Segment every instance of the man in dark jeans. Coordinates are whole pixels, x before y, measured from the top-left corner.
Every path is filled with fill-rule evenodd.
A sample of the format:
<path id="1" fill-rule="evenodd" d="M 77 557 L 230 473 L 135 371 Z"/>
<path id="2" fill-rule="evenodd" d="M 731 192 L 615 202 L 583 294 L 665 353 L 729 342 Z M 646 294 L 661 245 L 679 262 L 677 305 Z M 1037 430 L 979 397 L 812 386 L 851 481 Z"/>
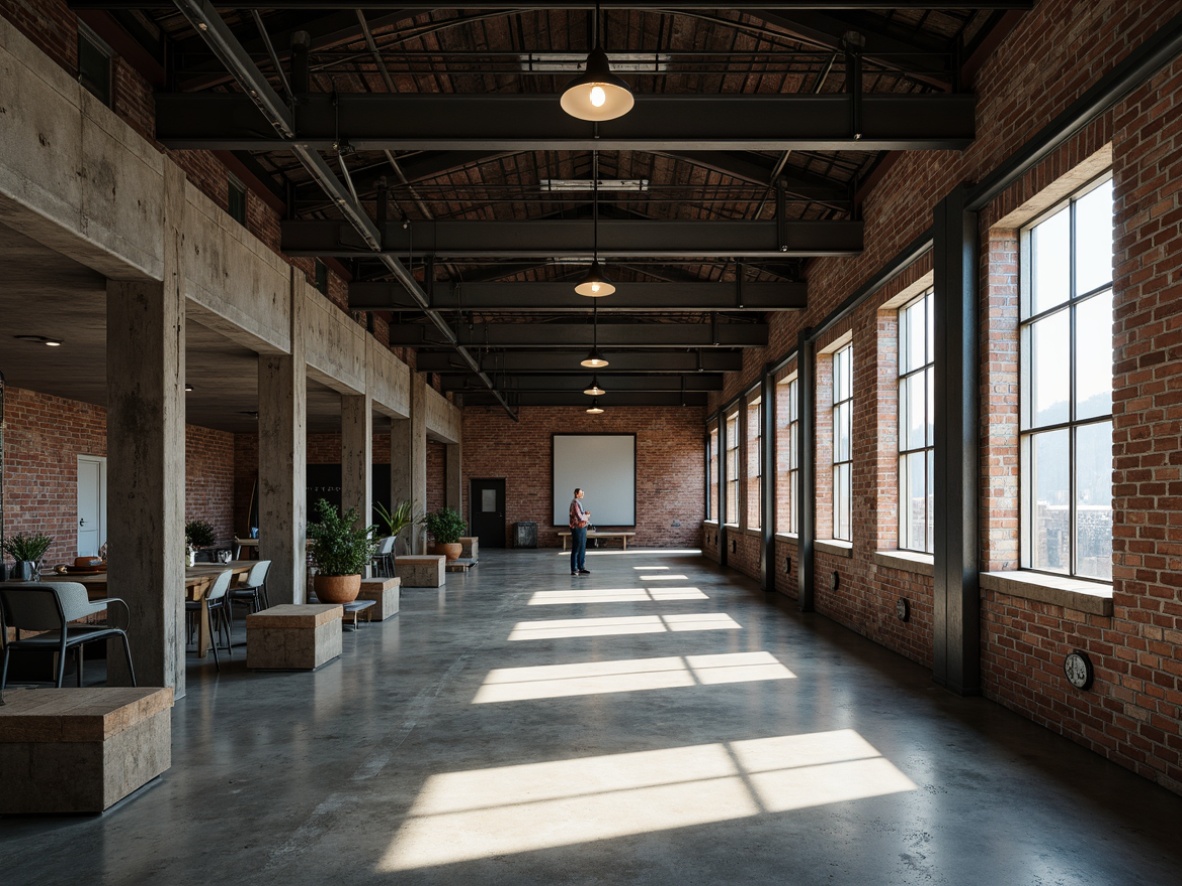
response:
<path id="1" fill-rule="evenodd" d="M 585 559 L 587 536 L 587 527 L 590 522 L 590 512 L 583 508 L 581 500 L 585 494 L 582 488 L 576 488 L 570 507 L 570 519 L 569 524 L 571 532 L 572 547 L 571 560 L 571 576 L 591 574 L 585 567 Z"/>

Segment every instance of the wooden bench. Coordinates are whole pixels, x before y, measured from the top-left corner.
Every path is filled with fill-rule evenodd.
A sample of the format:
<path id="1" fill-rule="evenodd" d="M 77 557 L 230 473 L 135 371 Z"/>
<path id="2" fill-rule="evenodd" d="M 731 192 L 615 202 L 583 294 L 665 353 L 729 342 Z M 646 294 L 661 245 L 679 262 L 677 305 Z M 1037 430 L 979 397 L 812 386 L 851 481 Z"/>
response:
<path id="1" fill-rule="evenodd" d="M 618 531 L 596 530 L 588 530 L 587 535 L 588 539 L 603 539 L 618 538 L 622 541 L 623 550 L 627 550 L 628 540 L 636 534 L 634 531 Z M 563 551 L 569 550 L 569 542 L 571 534 L 570 530 L 559 530 L 558 535 L 563 539 Z"/>
<path id="2" fill-rule="evenodd" d="M 5 691 L 5 705 L 0 707 L 0 772 L 4 773 L 0 794 L 0 814 L 100 813 L 171 768 L 171 709 L 174 695 L 171 688 L 88 687 Z"/>
<path id="3" fill-rule="evenodd" d="M 314 670 L 340 656 L 342 651 L 342 628 L 343 610 L 340 604 L 281 604 L 259 612 L 247 614 L 247 668 L 258 670 Z"/>
<path id="4" fill-rule="evenodd" d="M 366 622 L 370 620 L 368 611 L 375 606 L 377 601 L 370 599 L 359 598 L 353 601 L 343 604 L 343 623 L 348 622 L 351 616 L 352 629 L 355 630 L 359 627 L 359 616 L 362 612 L 366 612 Z"/>

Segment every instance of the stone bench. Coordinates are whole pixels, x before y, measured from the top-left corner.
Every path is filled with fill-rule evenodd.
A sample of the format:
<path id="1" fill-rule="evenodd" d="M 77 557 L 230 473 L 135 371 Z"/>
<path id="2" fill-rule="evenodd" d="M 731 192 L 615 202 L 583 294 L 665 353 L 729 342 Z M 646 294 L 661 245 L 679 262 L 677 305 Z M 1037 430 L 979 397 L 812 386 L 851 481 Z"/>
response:
<path id="1" fill-rule="evenodd" d="M 247 616 L 247 667 L 256 670 L 314 670 L 340 656 L 342 651 L 342 628 L 343 608 L 338 604 L 280 604 Z"/>
<path id="2" fill-rule="evenodd" d="M 398 575 L 404 587 L 423 587 L 430 588 L 443 586 L 446 581 L 445 569 L 446 563 L 446 557 L 442 555 L 399 555 L 396 560 Z"/>
<path id="3" fill-rule="evenodd" d="M 459 540 L 462 546 L 461 558 L 474 561 L 478 561 L 479 557 L 478 553 L 479 547 L 479 541 L 478 537 L 460 537 Z"/>
<path id="4" fill-rule="evenodd" d="M 617 538 L 621 539 L 623 550 L 627 550 L 628 540 L 636 535 L 635 531 L 630 531 L 589 530 L 587 534 L 588 540 L 595 539 L 604 539 Z M 560 530 L 557 534 L 562 538 L 563 548 L 564 551 L 568 550 L 571 534 L 570 530 Z"/>
<path id="5" fill-rule="evenodd" d="M 397 614 L 399 610 L 401 578 L 397 577 L 388 578 L 377 577 L 369 579 L 363 579 L 358 597 L 359 600 L 374 600 L 377 605 L 366 610 L 364 614 L 367 621 L 383 621 Z"/>
<path id="6" fill-rule="evenodd" d="M 171 765 L 171 710 L 174 695 L 171 688 L 84 687 L 74 688 L 5 691 L 5 704 L 0 711 L 0 814 L 100 813 L 168 770 Z"/>

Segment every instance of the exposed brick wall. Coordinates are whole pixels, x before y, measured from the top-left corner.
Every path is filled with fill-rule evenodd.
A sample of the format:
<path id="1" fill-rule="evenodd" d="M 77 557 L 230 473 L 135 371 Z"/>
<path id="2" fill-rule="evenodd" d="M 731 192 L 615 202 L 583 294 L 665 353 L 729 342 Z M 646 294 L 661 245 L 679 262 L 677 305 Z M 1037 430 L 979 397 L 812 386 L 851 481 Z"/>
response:
<path id="1" fill-rule="evenodd" d="M 551 433 L 635 433 L 637 437 L 637 523 L 633 543 L 639 546 L 700 547 L 702 538 L 702 516 L 704 512 L 703 414 L 700 408 L 611 408 L 601 416 L 589 416 L 580 408 L 521 407 L 517 423 L 497 408 L 468 407 L 463 410 L 463 486 L 466 491 L 471 478 L 506 478 L 506 538 L 512 538 L 509 528 L 516 522 L 530 521 L 538 523 L 538 546 L 561 546 L 551 515 Z"/>
<path id="2" fill-rule="evenodd" d="M 446 505 L 446 445 L 432 440 L 428 440 L 426 450 L 427 459 L 426 464 L 427 497 L 426 512 L 432 512 Z"/>
<path id="3" fill-rule="evenodd" d="M 4 535 L 41 532 L 55 539 L 42 562 L 49 565 L 72 561 L 76 555 L 78 455 L 107 457 L 106 412 L 100 407 L 16 388 L 5 390 Z M 232 536 L 234 453 L 232 435 L 193 426 L 186 426 L 186 520 L 202 519 L 213 525 L 220 544 Z"/>

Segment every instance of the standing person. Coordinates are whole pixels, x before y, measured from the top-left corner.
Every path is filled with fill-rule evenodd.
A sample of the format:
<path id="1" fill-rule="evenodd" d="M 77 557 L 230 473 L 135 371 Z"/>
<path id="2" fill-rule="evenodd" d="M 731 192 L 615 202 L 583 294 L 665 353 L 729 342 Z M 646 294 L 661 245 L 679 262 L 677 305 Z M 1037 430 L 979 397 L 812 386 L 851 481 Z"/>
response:
<path id="1" fill-rule="evenodd" d="M 581 500 L 584 495 L 583 489 L 576 487 L 569 511 L 570 517 L 569 523 L 572 539 L 571 568 L 571 575 L 585 575 L 591 572 L 585 568 L 585 558 L 587 535 L 587 527 L 590 522 L 590 511 L 584 509 Z"/>

